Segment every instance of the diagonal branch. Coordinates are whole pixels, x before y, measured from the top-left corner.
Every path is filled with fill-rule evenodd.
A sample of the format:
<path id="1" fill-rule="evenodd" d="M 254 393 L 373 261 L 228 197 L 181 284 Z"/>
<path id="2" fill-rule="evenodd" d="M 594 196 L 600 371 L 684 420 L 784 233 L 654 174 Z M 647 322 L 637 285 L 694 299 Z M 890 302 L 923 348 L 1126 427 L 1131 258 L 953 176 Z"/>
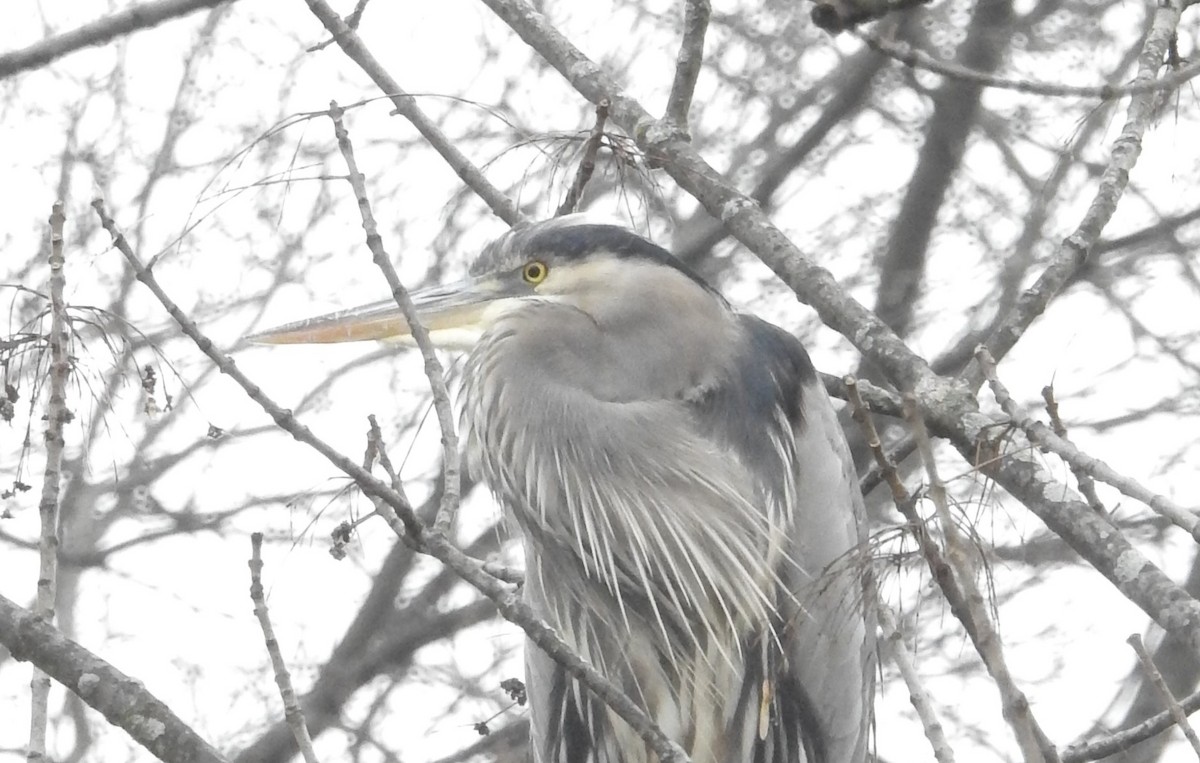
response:
<path id="1" fill-rule="evenodd" d="M 997 376 L 995 361 L 982 345 L 977 353 L 981 371 L 988 382 L 997 401 L 1015 425 L 1021 428 L 1033 443 L 1059 456 L 1074 470 L 1112 486 L 1125 495 L 1139 501 L 1187 532 L 1200 543 L 1200 518 L 1195 511 L 1186 509 L 1163 495 L 1155 493 L 1135 480 L 1119 473 L 1106 463 L 1081 451 L 1077 446 L 1061 437 L 1042 422 L 1035 420 L 1020 407 Z"/>
<path id="2" fill-rule="evenodd" d="M 215 7 L 232 0 L 159 0 L 126 8 L 66 32 L 46 39 L 22 49 L 0 55 L 0 79 L 41 67 L 61 57 L 87 47 L 102 45 L 133 32 L 154 27 L 166 21 L 189 14 L 197 10 Z"/>
<path id="3" fill-rule="evenodd" d="M 102 715 L 115 726 L 124 729 L 137 742 L 156 757 L 168 763 L 225 763 L 225 758 L 146 689 L 142 682 L 128 676 L 67 637 L 41 618 L 0 595 L 0 642 L 19 660 L 32 662 Z"/>
<path id="4" fill-rule="evenodd" d="M 361 68 L 390 99 L 397 113 L 406 118 L 441 156 L 454 171 L 491 209 L 499 217 L 511 226 L 517 224 L 523 217 L 513 201 L 491 183 L 484 175 L 416 104 L 415 99 L 406 93 L 367 49 L 353 29 L 323 0 L 304 0 L 309 8 L 331 34 L 345 54 Z"/>

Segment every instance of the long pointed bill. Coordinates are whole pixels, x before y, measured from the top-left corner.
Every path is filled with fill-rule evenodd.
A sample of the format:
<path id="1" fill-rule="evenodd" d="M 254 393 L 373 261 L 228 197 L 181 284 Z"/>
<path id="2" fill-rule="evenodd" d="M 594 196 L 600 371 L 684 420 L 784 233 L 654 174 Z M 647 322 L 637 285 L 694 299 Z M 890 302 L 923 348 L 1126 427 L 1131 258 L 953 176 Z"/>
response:
<path id="1" fill-rule="evenodd" d="M 437 345 L 450 348 L 463 348 L 473 345 L 492 318 L 506 307 L 511 296 L 498 281 L 469 279 L 458 283 L 410 292 L 420 322 L 430 333 Z M 248 337 L 247 341 L 260 344 L 300 344 L 333 343 L 373 340 L 411 342 L 410 326 L 393 298 L 363 306 L 286 324 Z"/>

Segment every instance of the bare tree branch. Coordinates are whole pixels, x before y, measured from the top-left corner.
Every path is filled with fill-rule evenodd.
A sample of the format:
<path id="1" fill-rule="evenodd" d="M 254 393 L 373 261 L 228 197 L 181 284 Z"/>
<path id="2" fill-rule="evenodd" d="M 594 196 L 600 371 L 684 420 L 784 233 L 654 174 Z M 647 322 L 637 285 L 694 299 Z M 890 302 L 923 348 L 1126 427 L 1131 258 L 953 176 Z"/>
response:
<path id="1" fill-rule="evenodd" d="M 256 532 L 251 534 L 252 555 L 249 564 L 251 579 L 250 594 L 255 615 L 259 622 L 284 707 L 286 721 L 306 763 L 318 763 L 303 712 L 297 702 L 290 675 L 271 622 L 262 583 L 262 533 Z"/>
<path id="2" fill-rule="evenodd" d="M 960 167 L 969 136 L 976 127 L 983 87 L 973 81 L 947 80 L 932 94 L 933 110 L 912 176 L 906 187 L 900 209 L 891 225 L 887 246 L 881 257 L 875 313 L 901 337 L 909 334 L 925 273 L 930 240 L 947 192 Z M 1005 0 L 998 2 L 983 2 L 975 4 L 967 33 L 959 52 L 966 66 L 986 72 L 992 72 L 1001 65 L 1010 37 L 997 31 L 1009 27 L 1013 18 L 1012 3 Z"/>
<path id="3" fill-rule="evenodd" d="M 986 600 L 976 581 L 977 572 L 969 544 L 959 529 L 950 511 L 948 496 L 937 469 L 932 443 L 914 396 L 905 395 L 906 419 L 912 428 L 928 481 L 929 495 L 935 507 L 945 546 L 944 557 L 962 593 L 961 601 L 968 619 L 964 623 L 975 647 L 999 691 L 1003 705 L 1002 714 L 1012 728 L 1026 763 L 1049 763 L 1058 761 L 1057 752 L 1035 718 L 1025 695 L 1016 684 L 1004 656 L 999 633 L 987 610 Z"/>
<path id="4" fill-rule="evenodd" d="M 1143 669 L 1160 695 L 1174 721 L 1180 728 L 1195 752 L 1200 758 L 1200 740 L 1188 721 L 1186 713 L 1172 693 L 1155 665 L 1140 636 L 1134 633 L 1127 640 L 1137 655 Z"/>
<path id="5" fill-rule="evenodd" d="M 345 54 L 361 68 L 389 98 L 395 107 L 395 112 L 406 118 L 444 159 L 451 168 L 491 209 L 496 215 L 510 225 L 516 225 L 523 217 L 513 202 L 487 180 L 480 169 L 473 164 L 417 105 L 415 99 L 404 91 L 367 49 L 358 36 L 324 0 L 305 0 L 309 8 L 331 34 Z"/>
<path id="6" fill-rule="evenodd" d="M 41 67 L 61 57 L 86 47 L 101 45 L 137 31 L 154 27 L 163 22 L 189 14 L 197 10 L 214 7 L 234 0 L 159 0 L 127 8 L 75 29 L 41 41 L 23 49 L 0 55 L 0 79 Z"/>
<path id="7" fill-rule="evenodd" d="M 165 763 L 225 763 L 225 758 L 181 720 L 164 704 L 151 694 L 141 682 L 122 673 L 91 652 L 66 637 L 43 619 L 0 595 L 0 641 L 16 659 L 33 663 L 104 716 L 113 725 L 123 729 L 140 745 Z"/>
<path id="8" fill-rule="evenodd" d="M 905 43 L 888 39 L 872 31 L 867 32 L 856 30 L 855 34 L 873 49 L 907 66 L 933 72 L 949 79 L 977 84 L 986 87 L 1054 97 L 1077 97 L 1113 100 L 1128 96 L 1169 92 L 1200 75 L 1200 62 L 1177 68 L 1174 72 L 1154 81 L 1136 81 L 1131 85 L 1102 85 L 1078 86 L 1052 82 L 1043 82 L 999 76 L 989 71 L 940 60 Z"/>
<path id="9" fill-rule="evenodd" d="M 710 0 L 686 0 L 681 41 L 677 56 L 675 72 L 665 112 L 664 118 L 684 134 L 688 133 L 688 119 L 695 87 L 703 62 L 705 35 L 712 10 Z"/>
<path id="10" fill-rule="evenodd" d="M 1135 480 L 1117 472 L 1107 464 L 1080 451 L 1076 446 L 1060 437 L 1042 422 L 1034 420 L 1018 405 L 998 378 L 995 362 L 986 347 L 980 346 L 977 355 L 981 370 L 988 382 L 997 401 L 1016 426 L 1020 427 L 1033 442 L 1063 459 L 1074 469 L 1116 488 L 1125 495 L 1145 503 L 1149 508 L 1165 517 L 1200 542 L 1200 518 L 1196 511 L 1187 509 L 1143 486 Z"/>
<path id="11" fill-rule="evenodd" d="M 64 427 L 73 415 L 67 408 L 66 398 L 67 384 L 71 369 L 68 347 L 68 317 L 64 295 L 65 287 L 64 228 L 65 218 L 62 201 L 55 201 L 50 218 L 50 327 L 48 343 L 50 353 L 49 374 L 49 394 L 47 403 L 45 436 L 46 456 L 39 510 L 40 523 L 39 554 L 39 573 L 34 614 L 49 624 L 54 622 L 56 603 L 58 568 L 60 493 L 65 445 Z M 31 681 L 31 716 L 27 760 L 38 761 L 46 758 L 46 731 L 50 677 L 36 666 Z"/>
<path id="12" fill-rule="evenodd" d="M 953 763 L 955 758 L 935 709 L 929 692 L 915 666 L 896 619 L 885 602 L 881 600 L 876 604 L 883 637 L 883 644 L 899 671 L 909 691 L 911 701 L 933 750 L 935 758 L 939 763 Z"/>

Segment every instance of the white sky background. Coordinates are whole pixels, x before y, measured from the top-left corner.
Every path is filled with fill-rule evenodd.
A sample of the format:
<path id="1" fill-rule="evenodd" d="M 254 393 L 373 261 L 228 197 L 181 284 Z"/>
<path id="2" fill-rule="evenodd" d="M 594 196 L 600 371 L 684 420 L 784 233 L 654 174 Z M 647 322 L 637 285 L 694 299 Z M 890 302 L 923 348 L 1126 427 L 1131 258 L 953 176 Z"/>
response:
<path id="1" fill-rule="evenodd" d="M 167 24 L 112 46 L 76 53 L 45 70 L 0 83 L 0 241 L 5 252 L 1 280 L 44 289 L 45 273 L 14 273 L 43 240 L 66 134 L 76 115 L 78 143 L 115 151 L 116 166 L 74 172 L 68 211 L 68 302 L 108 305 L 126 270 L 103 232 L 82 241 L 75 232 L 97 185 L 106 186 L 110 212 L 149 256 L 165 252 L 155 272 L 165 289 L 224 348 L 256 328 L 380 298 L 387 293 L 363 243 L 358 213 L 345 183 L 309 181 L 250 187 L 268 177 L 343 174 L 327 118 L 303 122 L 257 144 L 254 140 L 287 116 L 378 95 L 336 47 L 303 53 L 325 35 L 302 3 L 239 3 L 196 74 L 213 98 L 187 116 L 198 121 L 176 148 L 176 163 L 192 168 L 158 184 L 139 219 L 136 195 L 148 171 L 145 153 L 157 145 L 201 16 Z M 281 711 L 247 592 L 248 533 L 267 532 L 266 579 L 276 629 L 301 692 L 340 634 L 392 539 L 382 522 L 365 525 L 348 560 L 335 563 L 326 552 L 328 531 L 363 500 L 321 496 L 346 485 L 335 469 L 287 437 L 228 437 L 152 487 L 153 496 L 168 505 L 215 512 L 267 494 L 284 498 L 242 515 L 226 533 L 193 535 L 118 556 L 112 569 L 84 575 L 76 638 L 146 685 L 218 747 L 234 750 Z M 997 563 L 996 586 L 1005 599 L 1000 619 L 1012 665 L 1044 728 L 1063 747 L 1104 711 L 1133 662 L 1125 637 L 1145 630 L 1147 618 L 1089 570 L 1069 569 L 1032 583 Z M 377 3 L 370 5 L 361 33 L 369 48 L 406 89 L 495 104 L 515 79 L 510 118 L 533 133 L 590 127 L 592 110 L 553 73 L 531 67 L 528 51 L 481 5 L 465 1 Z M 1058 301 L 1001 369 L 1011 389 L 1030 404 L 1052 380 L 1065 409 L 1078 421 L 1110 416 L 1197 386 L 1195 375 L 1156 356 L 1101 299 L 1079 290 Z M 872 111 L 859 119 L 880 121 L 877 140 L 863 140 L 798 187 L 788 186 L 777 221 L 870 305 L 876 285 L 862 275 L 862 261 L 882 240 L 916 156 Z M 460 181 L 385 102 L 346 115 L 388 249 L 409 283 L 424 278 Z M 518 675 L 521 639 L 516 629 L 497 621 L 429 655 L 413 689 L 400 692 L 384 730 L 414 760 L 431 760 L 465 746 L 486 702 L 467 700 L 448 718 L 443 711 L 461 697 L 437 670 L 452 665 L 468 676 L 489 668 L 498 652 Z M 405 425 L 425 409 L 421 364 L 409 353 L 349 374 L 305 411 L 303 421 L 348 455 L 362 454 L 367 413 L 379 415 L 396 461 L 413 440 Z M 623 84 L 653 112 L 660 112 L 673 69 L 676 3 L 658 1 L 659 26 L 608 4 L 573 4 L 547 12 L 575 44 L 600 62 L 632 63 Z M 1107 234 L 1137 229 L 1149 213 L 1183 212 L 1195 196 L 1197 111 L 1189 88 L 1179 109 L 1149 136 L 1134 179 L 1145 192 L 1123 205 Z M 1199 473 L 1190 426 L 1160 417 L 1106 434 L 1078 433 L 1082 448 L 1186 505 Z M 916 350 L 935 353 L 972 320 L 988 278 L 964 279 L 962 273 L 986 267 L 989 253 L 947 224 L 935 239 Z M 842 374 L 857 362 L 844 340 L 823 328 L 743 253 L 744 268 L 724 289 L 736 304 L 802 333 L 820 369 Z M 376 347 L 238 349 L 237 362 L 277 401 L 290 408 L 333 371 Z M 957 714 L 945 718 L 953 745 L 963 760 L 1003 760 L 960 730 L 978 724 L 1006 757 L 1015 754 L 992 687 L 975 671 L 930 679 L 934 695 Z M 164 454 L 203 437 L 209 423 L 234 431 L 266 426 L 270 421 L 225 378 L 206 378 L 187 403 L 175 377 L 163 381 L 180 405 L 159 447 Z M 96 437 L 88 469 L 119 481 L 133 445 L 147 426 L 136 378 L 131 378 L 121 404 L 96 430 L 70 429 L 67 444 L 77 453 L 85 435 Z M 1149 262 L 1128 305 L 1148 324 L 1195 332 L 1200 312 L 1168 263 Z M 13 49 L 109 12 L 107 3 L 15 3 L 6 8 L 0 50 Z M 996 104 L 1026 98 L 1032 127 L 1050 150 L 1024 149 L 1028 168 L 1043 176 L 1091 104 L 988 92 Z M 889 679 L 877 704 L 879 750 L 892 760 L 932 760 L 901 685 Z M 27 736 L 29 666 L 0 663 L 0 760 L 15 759 Z M 729 139 L 705 151 L 714 165 L 766 111 L 741 108 L 730 123 L 733 96 L 706 74 L 696 95 L 706 128 Z M 1015 501 L 984 496 L 979 530 L 986 539 L 1009 543 L 1042 529 Z M 33 599 L 37 556 L 0 545 L 0 593 L 23 604 Z M 1125 48 L 1060 51 L 1055 63 L 1080 83 L 1095 83 Z M 472 201 L 461 215 L 474 222 L 449 261 L 452 272 L 505 226 Z M 808 76 L 859 46 L 807 31 L 795 55 Z M 1080 172 L 1068 186 L 1073 197 L 1049 225 L 1048 247 L 1078 223 L 1095 180 Z M 438 454 L 431 421 L 406 465 L 411 497 L 419 501 Z M 251 300 L 270 285 L 273 263 L 290 239 L 303 244 L 287 284 L 262 311 Z M 1194 545 L 1178 533 L 1168 545 L 1141 549 L 1178 581 L 1185 577 Z M 14 514 L 0 528 L 21 538 L 37 536 L 36 490 L 4 505 Z M 487 169 L 497 185 L 516 184 L 540 155 L 528 147 L 503 156 Z M 419 104 L 453 131 L 473 122 L 475 106 L 423 97 Z M 166 313 L 136 284 L 134 325 L 174 336 Z M 108 96 L 94 97 L 118 58 L 124 59 L 124 133 L 113 129 L 115 106 Z M 824 234 L 869 198 L 856 225 L 879 236 L 849 235 L 845 251 L 824 251 Z M 208 362 L 183 341 L 169 341 L 163 351 L 184 379 L 201 374 Z M 917 651 L 923 670 L 939 677 L 971 648 L 957 635 L 957 649 Z M 968 154 L 966 176 L 986 186 L 1000 159 L 984 145 Z M 24 430 L 0 427 L 0 476 L 10 481 Z M 1135 40 L 1142 9 L 1122 6 L 1102 20 Z M 99 744 L 116 759 L 149 759 L 111 729 Z M 496 513 L 481 495 L 463 509 L 467 528 L 482 528 Z M 534 215 L 550 215 L 572 161 L 547 202 L 544 187 L 524 187 L 522 200 L 541 199 Z M 471 157 L 482 164 L 509 145 L 499 123 L 496 140 L 472 143 Z M 94 382 L 110 361 L 98 343 L 80 362 Z M 920 120 L 928 105 L 913 99 L 893 103 L 896 120 Z M 1018 221 L 999 214 L 989 234 L 1002 246 L 1011 242 Z M 324 193 L 337 210 L 307 231 L 312 206 Z M 958 631 L 948 612 L 926 611 L 921 626 Z M 633 203 L 598 210 L 644 223 L 647 211 Z M 666 203 L 686 215 L 695 209 L 660 177 Z M 346 745 L 333 731 L 317 747 L 333 761 Z M 660 216 L 650 230 L 669 244 L 673 222 Z M 731 52 L 715 63 L 728 70 L 754 65 Z M 1017 60 L 1015 73 L 1045 79 L 1047 71 Z M 72 403 L 83 421 L 91 415 L 85 394 Z M 23 466 L 36 488 L 40 454 Z M 1195 22 L 1180 41 L 1186 56 L 1194 44 Z M 1111 504 L 1133 513 L 1132 502 L 1101 493 Z M 500 49 L 500 62 L 484 65 L 488 45 Z M 1116 112 L 1104 144 L 1119 130 L 1124 113 Z M 997 176 L 997 197 L 1014 194 Z M 731 1 L 717 11 L 743 12 Z"/>

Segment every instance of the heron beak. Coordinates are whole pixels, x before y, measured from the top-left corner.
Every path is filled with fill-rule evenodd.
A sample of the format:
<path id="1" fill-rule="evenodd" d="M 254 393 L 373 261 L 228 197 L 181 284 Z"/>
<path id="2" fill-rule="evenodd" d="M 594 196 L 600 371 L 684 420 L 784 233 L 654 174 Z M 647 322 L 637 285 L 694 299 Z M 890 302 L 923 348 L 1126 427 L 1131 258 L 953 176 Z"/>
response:
<path id="1" fill-rule="evenodd" d="M 426 328 L 437 346 L 449 349 L 465 349 L 474 345 L 490 323 L 520 297 L 496 279 L 468 279 L 457 283 L 409 292 L 420 324 Z M 412 344 L 410 325 L 393 298 L 378 302 L 287 324 L 247 337 L 247 341 L 259 344 L 312 344 L 380 340 Z"/>

